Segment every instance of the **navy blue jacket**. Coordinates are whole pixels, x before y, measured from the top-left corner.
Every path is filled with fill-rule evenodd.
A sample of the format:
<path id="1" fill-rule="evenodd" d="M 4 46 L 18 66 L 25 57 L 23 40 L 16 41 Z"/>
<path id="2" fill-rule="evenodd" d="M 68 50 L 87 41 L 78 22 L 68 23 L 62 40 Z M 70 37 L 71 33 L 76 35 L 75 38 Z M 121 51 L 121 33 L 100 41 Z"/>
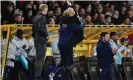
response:
<path id="1" fill-rule="evenodd" d="M 98 61 L 98 67 L 101 68 L 106 67 L 110 67 L 112 65 L 113 61 L 113 54 L 112 49 L 109 43 L 108 42 L 106 43 L 101 40 L 100 40 L 98 44 L 97 45 L 97 49 L 96 47 Z"/>
<path id="2" fill-rule="evenodd" d="M 64 27 L 61 23 L 60 25 L 60 34 L 59 39 L 58 46 L 63 48 L 64 46 L 65 48 L 66 43 L 72 38 L 74 34 L 73 35 L 73 30 L 82 30 L 83 29 L 83 25 L 73 24 L 68 24 L 67 27 Z"/>

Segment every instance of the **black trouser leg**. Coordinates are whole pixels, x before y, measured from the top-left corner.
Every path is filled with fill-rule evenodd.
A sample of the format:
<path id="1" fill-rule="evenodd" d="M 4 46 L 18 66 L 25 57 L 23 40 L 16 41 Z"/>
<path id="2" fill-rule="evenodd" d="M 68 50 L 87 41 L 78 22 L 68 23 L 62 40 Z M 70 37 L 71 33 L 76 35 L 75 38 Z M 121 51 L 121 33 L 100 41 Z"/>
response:
<path id="1" fill-rule="evenodd" d="M 45 38 L 44 41 L 45 42 L 41 42 L 35 41 L 36 55 L 34 67 L 35 73 L 35 78 L 37 78 L 41 77 L 41 75 L 44 63 L 44 60 L 46 52 L 46 46 L 47 42 Z"/>

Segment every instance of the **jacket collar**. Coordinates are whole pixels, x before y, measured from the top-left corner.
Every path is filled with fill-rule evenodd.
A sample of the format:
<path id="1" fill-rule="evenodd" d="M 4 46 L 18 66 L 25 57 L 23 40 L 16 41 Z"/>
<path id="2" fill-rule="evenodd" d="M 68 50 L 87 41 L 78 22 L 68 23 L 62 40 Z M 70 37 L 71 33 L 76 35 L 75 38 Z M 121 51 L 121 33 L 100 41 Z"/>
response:
<path id="1" fill-rule="evenodd" d="M 46 16 L 40 12 L 38 12 L 39 15 Z"/>

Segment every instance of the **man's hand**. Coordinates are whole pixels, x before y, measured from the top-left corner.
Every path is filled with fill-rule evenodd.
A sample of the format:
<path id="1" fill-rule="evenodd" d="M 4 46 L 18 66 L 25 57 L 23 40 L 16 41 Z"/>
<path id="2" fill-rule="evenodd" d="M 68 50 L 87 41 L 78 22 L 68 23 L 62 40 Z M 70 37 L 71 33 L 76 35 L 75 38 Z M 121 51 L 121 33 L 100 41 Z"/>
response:
<path id="1" fill-rule="evenodd" d="M 33 46 L 30 45 L 28 49 L 29 52 L 31 50 Z"/>
<path id="2" fill-rule="evenodd" d="M 69 0 L 65 1 L 67 2 L 67 4 L 71 6 L 72 5 L 70 1 Z"/>
<path id="3" fill-rule="evenodd" d="M 17 61 L 16 60 L 11 58 L 10 60 L 13 62 Z"/>
<path id="4" fill-rule="evenodd" d="M 115 55 L 118 49 L 114 48 L 113 47 L 112 51 Z"/>
<path id="5" fill-rule="evenodd" d="M 25 45 L 24 44 L 22 48 L 24 49 L 28 46 Z"/>

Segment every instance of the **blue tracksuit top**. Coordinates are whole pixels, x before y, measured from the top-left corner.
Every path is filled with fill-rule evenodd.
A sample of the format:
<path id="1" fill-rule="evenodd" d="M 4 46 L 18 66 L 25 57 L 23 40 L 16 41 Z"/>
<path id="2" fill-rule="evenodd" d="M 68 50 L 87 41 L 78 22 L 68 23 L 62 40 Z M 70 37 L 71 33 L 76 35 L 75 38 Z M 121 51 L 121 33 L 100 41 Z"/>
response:
<path id="1" fill-rule="evenodd" d="M 68 41 L 72 38 L 73 34 L 73 30 L 79 30 L 83 29 L 83 25 L 73 24 L 67 24 L 67 27 L 63 27 L 63 25 L 60 25 L 60 32 L 58 46 L 59 46 L 63 48 Z"/>
<path id="2" fill-rule="evenodd" d="M 108 67 L 110 67 L 112 65 L 113 61 L 113 54 L 111 46 L 108 42 L 106 43 L 101 40 L 100 41 L 97 45 L 96 51 L 97 51 L 98 64 L 99 68 Z"/>

